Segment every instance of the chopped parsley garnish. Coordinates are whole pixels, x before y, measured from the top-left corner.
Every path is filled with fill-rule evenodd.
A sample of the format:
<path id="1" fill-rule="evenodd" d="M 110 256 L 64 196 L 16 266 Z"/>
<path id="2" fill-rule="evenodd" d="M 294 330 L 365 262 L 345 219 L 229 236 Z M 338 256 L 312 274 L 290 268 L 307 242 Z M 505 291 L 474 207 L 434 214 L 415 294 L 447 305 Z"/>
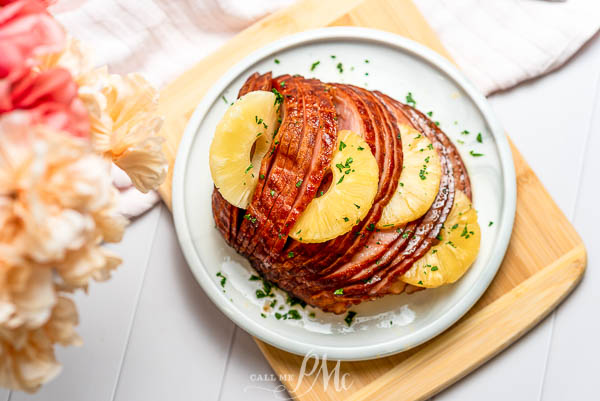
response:
<path id="1" fill-rule="evenodd" d="M 349 218 L 347 217 L 343 217 L 343 220 L 346 222 L 350 221 L 349 220 Z"/>
<path id="2" fill-rule="evenodd" d="M 282 81 L 280 85 L 282 88 L 285 88 L 286 82 L 284 81 Z"/>
<path id="3" fill-rule="evenodd" d="M 273 87 L 271 91 L 276 95 L 276 98 L 274 102 L 274 105 L 279 105 L 283 103 L 283 95 L 276 89 L 274 88 Z"/>
<path id="4" fill-rule="evenodd" d="M 253 168 L 253 164 L 251 164 L 246 168 L 245 173 L 245 174 L 249 172 L 248 171 L 252 169 Z"/>
<path id="5" fill-rule="evenodd" d="M 451 241 L 447 241 L 446 244 L 452 246 L 454 248 L 456 248 L 455 244 Z"/>
<path id="6" fill-rule="evenodd" d="M 461 234 L 461 237 L 464 237 L 466 239 L 470 238 L 471 235 L 474 235 L 474 233 L 473 231 L 469 231 L 468 228 L 467 224 L 465 224 L 465 226 Z"/>
<path id="7" fill-rule="evenodd" d="M 342 141 L 340 141 L 339 150 L 340 151 L 342 151 L 347 145 Z"/>
<path id="8" fill-rule="evenodd" d="M 469 152 L 471 156 L 476 157 L 480 157 L 485 155 L 481 153 L 477 153 L 472 150 Z"/>
<path id="9" fill-rule="evenodd" d="M 344 320 L 348 326 L 351 326 L 353 320 L 356 314 L 357 313 L 353 311 L 349 311 L 347 315 L 344 319 Z"/>
<path id="10" fill-rule="evenodd" d="M 488 225 L 488 227 L 490 227 L 495 223 L 492 221 L 490 221 Z"/>
<path id="11" fill-rule="evenodd" d="M 364 148 L 360 146 L 356 149 L 359 151 L 365 150 L 364 149 Z"/>
<path id="12" fill-rule="evenodd" d="M 365 63 L 369 63 L 370 61 L 367 59 L 364 60 Z"/>
<path id="13" fill-rule="evenodd" d="M 395 225 L 393 224 L 386 224 L 381 227 L 387 228 L 388 227 L 392 227 Z"/>
<path id="14" fill-rule="evenodd" d="M 336 68 L 338 69 L 339 73 L 343 73 L 343 66 L 341 62 L 337 64 Z"/>
<path id="15" fill-rule="evenodd" d="M 274 197 L 276 193 L 275 190 L 270 190 L 270 194 L 273 198 Z"/>
<path id="16" fill-rule="evenodd" d="M 261 317 L 264 318 L 266 318 L 266 315 L 263 313 L 261 313 Z"/>
<path id="17" fill-rule="evenodd" d="M 440 232 L 436 237 L 437 240 L 441 241 L 442 240 L 442 236 Z"/>
<path id="18" fill-rule="evenodd" d="M 275 65 L 276 64 L 280 64 L 280 60 L 276 58 L 274 60 Z"/>
<path id="19" fill-rule="evenodd" d="M 290 296 L 288 293 L 287 296 L 286 303 L 287 303 L 291 306 L 299 305 L 303 308 L 305 308 L 307 304 L 306 303 L 306 302 L 296 297 Z"/>
<path id="20" fill-rule="evenodd" d="M 433 113 L 434 112 L 430 111 L 426 113 L 429 117 L 432 117 Z"/>
<path id="21" fill-rule="evenodd" d="M 408 93 L 406 96 L 406 103 L 411 106 L 414 107 L 416 107 L 416 102 L 413 97 L 412 92 L 408 92 Z"/>
<path id="22" fill-rule="evenodd" d="M 308 315 L 310 316 L 308 317 L 315 318 L 315 316 L 316 316 L 314 312 L 312 312 Z"/>
<path id="23" fill-rule="evenodd" d="M 244 214 L 244 218 L 252 223 L 256 223 L 257 219 L 258 218 L 254 217 L 250 214 L 246 214 L 245 216 Z"/>
<path id="24" fill-rule="evenodd" d="M 288 258 L 293 258 L 294 256 L 294 252 L 290 252 L 292 251 L 288 252 Z"/>
<path id="25" fill-rule="evenodd" d="M 335 295 L 343 295 L 344 293 L 344 292 L 343 288 L 339 288 L 341 289 L 336 289 L 334 292 Z"/>
<path id="26" fill-rule="evenodd" d="M 314 71 L 316 67 L 320 64 L 320 61 L 317 61 L 313 63 L 312 64 L 310 68 L 310 71 Z"/>
<path id="27" fill-rule="evenodd" d="M 221 96 L 222 100 L 226 103 L 224 104 L 229 104 L 228 100 L 226 99 L 225 95 L 223 95 Z"/>
<path id="28" fill-rule="evenodd" d="M 454 224 L 451 228 L 453 230 L 457 228 L 458 228 L 458 223 Z"/>
<path id="29" fill-rule="evenodd" d="M 438 267 L 437 266 L 433 266 L 432 268 L 431 266 L 431 271 L 437 271 L 438 269 Z"/>
<path id="30" fill-rule="evenodd" d="M 217 272 L 216 275 L 218 277 L 220 277 L 220 284 L 223 289 L 226 283 L 227 279 L 221 272 Z"/>
<path id="31" fill-rule="evenodd" d="M 301 185 L 303 181 L 301 178 L 296 184 L 295 184 L 298 189 Z"/>
<path id="32" fill-rule="evenodd" d="M 421 280 L 417 283 L 420 285 L 423 285 L 423 282 Z"/>
<path id="33" fill-rule="evenodd" d="M 368 231 L 374 231 L 375 227 L 376 226 L 372 223 L 368 225 L 367 228 Z"/>
<path id="34" fill-rule="evenodd" d="M 264 179 L 265 177 L 265 175 L 264 174 L 260 174 L 259 178 L 260 176 L 260 179 Z"/>
<path id="35" fill-rule="evenodd" d="M 482 134 L 479 132 L 476 139 L 478 141 L 476 142 L 482 143 Z"/>
<path id="36" fill-rule="evenodd" d="M 337 57 L 334 55 L 329 56 L 333 59 L 334 59 Z"/>
<path id="37" fill-rule="evenodd" d="M 336 185 L 342 183 L 343 180 L 345 176 L 346 175 L 342 175 L 336 184 Z"/>
<path id="38" fill-rule="evenodd" d="M 255 275 L 251 275 L 249 279 L 249 281 L 257 281 L 261 279 L 259 276 Z"/>
<path id="39" fill-rule="evenodd" d="M 355 203 L 354 202 L 354 206 L 358 209 L 360 209 L 360 205 L 359 205 Z"/>
<path id="40" fill-rule="evenodd" d="M 468 135 L 471 133 L 467 130 L 464 130 L 460 133 L 463 135 Z"/>
<path id="41" fill-rule="evenodd" d="M 286 316 L 285 318 L 296 320 L 300 320 L 301 319 L 301 315 L 300 314 L 297 310 L 293 309 L 291 309 L 286 313 L 285 317 Z"/>
<path id="42" fill-rule="evenodd" d="M 429 143 L 427 147 L 429 150 L 433 150 L 433 144 L 431 143 Z"/>

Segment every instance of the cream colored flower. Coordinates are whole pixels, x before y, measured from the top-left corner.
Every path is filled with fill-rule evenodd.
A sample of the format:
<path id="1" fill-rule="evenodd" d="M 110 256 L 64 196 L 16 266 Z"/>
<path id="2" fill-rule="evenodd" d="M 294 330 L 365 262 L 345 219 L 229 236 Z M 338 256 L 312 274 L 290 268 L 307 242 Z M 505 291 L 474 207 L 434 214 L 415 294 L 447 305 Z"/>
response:
<path id="1" fill-rule="evenodd" d="M 164 119 L 156 115 L 157 103 L 157 92 L 144 78 L 137 74 L 130 74 L 124 77 L 118 75 L 102 76 L 102 72 L 94 71 L 88 78 L 83 80 L 85 84 L 81 90 L 80 96 L 90 113 L 92 140 L 95 149 L 110 158 L 118 166 L 128 174 L 136 188 L 145 193 L 152 189 L 156 189 L 165 179 L 167 172 L 167 161 L 162 151 L 163 138 L 158 135 Z M 97 87 L 99 83 L 104 84 L 98 93 L 89 88 Z"/>
<path id="2" fill-rule="evenodd" d="M 120 241 L 127 220 L 115 212 L 118 192 L 112 184 L 108 162 L 92 152 L 87 142 L 62 133 L 53 132 L 43 127 L 26 127 L 19 114 L 10 113 L 0 119 L 0 180 L 0 220 L 10 221 L 12 237 L 0 231 L 0 239 L 6 237 L 9 244 L 0 244 L 0 259 L 13 264 L 24 264 L 30 261 L 55 268 L 68 286 L 86 287 L 89 278 L 104 279 L 118 263 L 113 256 L 100 249 L 101 241 Z M 84 275 L 81 271 L 81 263 L 93 260 Z M 14 245 L 18 246 L 17 250 L 9 250 Z"/>
<path id="3" fill-rule="evenodd" d="M 57 297 L 55 293 L 52 270 L 47 268 L 34 265 L 30 263 L 19 265 L 11 265 L 0 260 L 0 327 L 11 329 L 22 327 L 27 328 L 37 328 L 44 324 L 49 317 L 50 313 L 56 302 Z"/>
<path id="4" fill-rule="evenodd" d="M 0 386 L 30 392 L 34 392 L 44 383 L 50 380 L 60 372 L 61 368 L 54 355 L 54 344 L 69 345 L 81 345 L 81 338 L 75 333 L 74 328 L 78 323 L 78 318 L 74 303 L 70 299 L 60 296 L 53 308 L 51 315 L 45 324 L 32 330 L 22 327 L 15 329 L 10 329 L 0 326 Z"/>
<path id="5" fill-rule="evenodd" d="M 136 188 L 145 193 L 152 189 L 156 189 L 165 179 L 168 165 L 162 150 L 163 138 L 158 135 L 163 119 L 156 115 L 158 95 L 155 89 L 139 74 L 130 74 L 126 76 L 110 75 L 106 67 L 93 69 L 89 50 L 74 38 L 68 38 L 67 45 L 63 52 L 42 57 L 38 68 L 47 69 L 58 66 L 66 68 L 70 71 L 79 86 L 79 97 L 84 103 L 90 116 L 92 141 L 95 150 L 109 158 L 128 174 Z"/>

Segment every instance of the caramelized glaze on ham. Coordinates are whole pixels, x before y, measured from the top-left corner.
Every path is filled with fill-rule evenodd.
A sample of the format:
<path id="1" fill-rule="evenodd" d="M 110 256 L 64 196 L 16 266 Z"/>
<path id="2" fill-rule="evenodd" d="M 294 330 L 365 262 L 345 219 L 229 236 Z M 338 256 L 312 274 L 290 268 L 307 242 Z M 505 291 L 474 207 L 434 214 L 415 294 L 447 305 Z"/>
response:
<path id="1" fill-rule="evenodd" d="M 272 78 L 270 73 L 261 75 L 255 72 L 240 89 L 239 97 L 251 91 L 276 89 L 282 94 L 281 121 L 272 150 L 262 160 L 259 181 L 247 210 L 238 209 L 223 199 L 217 190 L 213 190 L 212 207 L 216 225 L 226 242 L 247 258 L 261 275 L 297 297 L 326 311 L 342 313 L 353 305 L 385 295 L 419 290 L 402 282 L 398 278 L 434 244 L 453 204 L 455 190 L 459 189 L 471 198 L 471 188 L 467 171 L 457 150 L 445 134 L 422 113 L 383 94 L 344 84 L 325 84 L 317 80 L 288 75 Z M 363 136 L 376 160 L 380 171 L 378 190 L 369 213 L 347 233 L 327 242 L 316 244 L 304 244 L 290 238 L 288 232 L 313 198 L 326 177 L 335 150 L 337 131 L 349 129 Z M 397 188 L 403 161 L 399 125 L 409 125 L 423 134 L 431 141 L 441 159 L 442 176 L 438 193 L 431 207 L 425 215 L 399 229 L 376 230 L 374 226 Z"/>

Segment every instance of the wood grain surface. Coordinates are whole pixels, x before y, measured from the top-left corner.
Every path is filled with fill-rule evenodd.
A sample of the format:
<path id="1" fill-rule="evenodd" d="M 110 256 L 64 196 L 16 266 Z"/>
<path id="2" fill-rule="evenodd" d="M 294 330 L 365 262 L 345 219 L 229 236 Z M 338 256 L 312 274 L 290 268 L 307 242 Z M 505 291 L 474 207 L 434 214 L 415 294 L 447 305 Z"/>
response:
<path id="1" fill-rule="evenodd" d="M 316 383 L 306 380 L 298 386 L 296 382 L 302 358 L 257 341 L 260 348 L 277 374 L 290 380 L 283 382 L 292 396 L 302 400 L 417 400 L 429 397 L 463 377 L 512 343 L 549 313 L 578 283 L 586 267 L 586 251 L 578 235 L 515 147 L 511 144 L 517 179 L 517 208 L 512 238 L 501 268 L 487 291 L 470 312 L 446 332 L 422 346 L 394 356 L 370 361 L 341 363 L 341 371 L 350 374 L 353 384 L 349 392 L 338 391 L 332 386 L 325 386 L 319 377 Z M 264 19 L 239 34 L 224 46 L 182 75 L 161 92 L 160 111 L 166 118 L 162 133 L 166 139 L 164 148 L 172 168 L 178 144 L 188 119 L 204 94 L 223 72 L 249 53 L 282 36 L 314 28 L 337 25 L 371 27 L 402 35 L 417 41 L 450 58 L 433 31 L 410 0 L 333 0 L 327 1 L 305 0 Z M 171 175 L 159 190 L 166 204 L 171 206 Z"/>

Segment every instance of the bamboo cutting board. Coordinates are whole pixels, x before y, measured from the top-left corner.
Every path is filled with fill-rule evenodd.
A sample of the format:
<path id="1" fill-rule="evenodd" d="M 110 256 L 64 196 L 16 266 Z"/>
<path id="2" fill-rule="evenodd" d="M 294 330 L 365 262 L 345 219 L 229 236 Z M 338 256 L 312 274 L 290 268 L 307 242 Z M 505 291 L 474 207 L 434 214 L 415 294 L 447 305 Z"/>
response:
<path id="1" fill-rule="evenodd" d="M 535 325 L 565 298 L 581 278 L 586 266 L 586 252 L 581 239 L 514 146 L 512 147 L 517 180 L 517 209 L 512 237 L 505 259 L 489 289 L 467 315 L 445 332 L 434 339 L 416 348 L 394 356 L 364 362 L 345 362 L 341 364 L 341 373 L 349 373 L 348 380 L 352 385 L 348 391 L 337 391 L 330 381 L 326 387 L 321 375 L 298 383 L 302 358 L 257 341 L 259 347 L 292 396 L 299 400 L 420 400 L 430 397 L 472 371 L 509 345 Z M 431 48 L 446 57 L 450 57 L 411 0 L 305 0 L 258 22 L 236 36 L 220 49 L 197 64 L 161 92 L 160 111 L 166 118 L 162 133 L 166 139 L 164 148 L 170 162 L 170 175 L 179 142 L 187 121 L 207 90 L 228 68 L 253 51 L 283 36 L 310 29 L 338 25 L 348 25 L 375 28 L 406 36 Z M 159 191 L 166 204 L 171 205 L 171 174 Z"/>

